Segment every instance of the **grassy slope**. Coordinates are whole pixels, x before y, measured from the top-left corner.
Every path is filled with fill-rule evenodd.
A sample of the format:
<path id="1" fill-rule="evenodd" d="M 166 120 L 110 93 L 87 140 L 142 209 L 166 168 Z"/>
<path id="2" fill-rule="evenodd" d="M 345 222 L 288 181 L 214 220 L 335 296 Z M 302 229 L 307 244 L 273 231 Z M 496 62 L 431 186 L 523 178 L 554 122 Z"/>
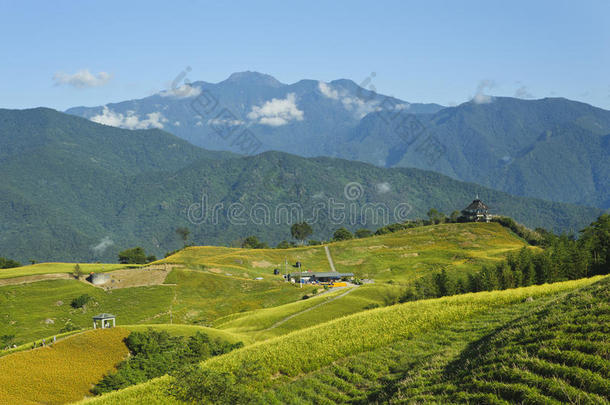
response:
<path id="1" fill-rule="evenodd" d="M 344 289 L 307 300 L 287 304 L 273 308 L 257 310 L 241 314 L 235 314 L 228 317 L 222 318 L 215 322 L 214 326 L 220 329 L 246 335 L 257 341 L 285 334 L 297 330 L 323 323 L 337 318 L 380 306 L 384 306 L 393 301 L 403 292 L 403 288 L 399 286 L 386 284 L 369 284 L 352 289 L 348 292 Z"/>
<path id="2" fill-rule="evenodd" d="M 257 281 L 187 270 L 173 270 L 165 282 L 177 284 L 119 289 L 106 291 L 75 280 L 62 280 L 44 281 L 28 284 L 0 287 L 0 335 L 15 334 L 18 344 L 58 333 L 68 320 L 81 328 L 91 327 L 91 317 L 101 312 L 108 312 L 117 315 L 117 324 L 170 324 L 170 309 L 173 316 L 173 323 L 207 323 L 217 318 L 236 312 L 280 305 L 300 299 L 309 289 L 300 289 L 288 284 L 275 281 Z M 86 309 L 74 309 L 70 307 L 71 299 L 86 293 L 94 298 L 94 302 L 88 305 Z"/>
<path id="3" fill-rule="evenodd" d="M 278 382 L 267 392 L 266 403 L 348 402 L 363 403 L 378 402 L 425 403 L 606 403 L 610 394 L 608 379 L 608 327 L 610 278 L 606 278 L 597 283 L 567 294 L 539 298 L 496 309 L 492 312 L 481 314 L 442 328 L 350 357 L 286 383 Z"/>
<path id="4" fill-rule="evenodd" d="M 458 271 L 472 271 L 487 263 L 499 260 L 509 251 L 521 248 L 526 244 L 505 228 L 496 223 L 483 224 L 469 223 L 465 224 L 446 224 L 415 228 L 390 234 L 340 242 L 330 243 L 329 247 L 337 270 L 343 272 L 352 272 L 359 277 L 372 278 L 378 281 L 391 280 L 404 283 L 411 281 L 430 269 L 446 268 Z M 297 270 L 291 266 L 297 261 L 302 262 L 303 270 L 322 271 L 330 271 L 323 246 L 302 247 L 287 249 L 267 249 L 251 250 L 232 248 L 205 246 L 188 248 L 159 262 L 183 264 L 192 267 L 202 266 L 217 272 L 274 278 L 273 269 L 278 267 L 284 273 L 284 260 L 288 259 L 288 272 Z"/>
<path id="5" fill-rule="evenodd" d="M 92 384 L 101 379 L 103 375 L 113 370 L 116 365 L 125 358 L 128 351 L 122 340 L 129 334 L 127 330 L 120 328 L 91 331 L 67 338 L 51 346 L 14 354 L 0 358 L 0 404 L 32 404 L 37 403 L 58 404 L 80 400 L 88 394 Z"/>
<path id="6" fill-rule="evenodd" d="M 522 303 L 526 297 L 532 296 L 537 300 L 574 290 L 602 279 L 598 277 L 589 279 L 522 288 L 512 290 L 480 293 L 414 302 L 363 312 L 254 344 L 219 357 L 206 361 L 201 365 L 205 368 L 229 371 L 239 369 L 243 364 L 255 361 L 262 363 L 268 376 L 276 376 L 274 384 L 288 382 L 296 377 L 319 370 L 345 358 L 374 350 L 408 339 L 416 338 L 430 332 L 442 330 L 466 319 L 470 319 Z M 173 399 L 163 396 L 163 391 L 169 380 L 167 376 L 147 383 L 101 397 L 91 402 L 99 404 L 124 404 L 142 401 L 153 403 L 174 403 Z M 309 347 L 302 352 L 301 347 Z"/>
<path id="7" fill-rule="evenodd" d="M 65 273 L 71 274 L 74 271 L 75 263 L 41 263 L 37 264 L 31 265 L 8 269 L 0 269 L 0 279 L 4 279 L 25 276 L 48 274 Z M 79 265 L 83 273 L 98 272 L 106 272 L 131 267 L 139 267 L 135 265 L 111 264 L 85 263 Z"/>
<path id="8" fill-rule="evenodd" d="M 143 332 L 151 328 L 158 331 L 164 331 L 173 336 L 191 336 L 199 332 L 203 333 L 211 337 L 221 339 L 233 343 L 241 342 L 247 344 L 251 342 L 247 336 L 240 334 L 197 325 L 171 324 L 148 324 L 146 325 L 121 325 L 121 328 L 129 330 L 131 332 Z"/>
<path id="9" fill-rule="evenodd" d="M 113 290 L 109 292 L 72 280 L 54 280 L 21 285 L 0 287 L 0 334 L 15 334 L 19 343 L 58 333 L 68 320 L 80 327 L 89 327 L 91 316 L 98 312 L 116 313 L 119 324 L 154 323 L 170 323 L 170 309 L 173 323 L 210 325 L 217 319 L 232 314 L 281 305 L 299 300 L 304 294 L 311 292 L 309 287 L 300 289 L 279 281 L 281 277 L 272 275 L 273 268 L 288 258 L 289 263 L 301 261 L 305 269 L 327 270 L 329 266 L 322 246 L 287 249 L 236 249 L 221 247 L 192 247 L 162 261 L 180 263 L 194 270 L 173 270 L 166 279 L 167 285 Z M 330 244 L 330 250 L 339 271 L 352 271 L 359 276 L 375 277 L 377 281 L 390 280 L 403 284 L 408 284 L 427 271 L 442 268 L 452 271 L 464 272 L 475 271 L 483 264 L 499 260 L 508 251 L 520 248 L 526 244 L 498 224 L 447 224 L 435 226 L 416 228 L 391 234 Z M 256 339 L 267 338 L 357 312 L 375 305 L 382 305 L 400 292 L 396 286 L 378 283 L 373 286 L 364 286 L 342 298 L 327 305 L 294 318 L 274 330 L 261 333 L 262 327 L 250 331 L 251 337 Z M 9 274 L 22 276 L 50 272 L 72 272 L 73 264 L 58 264 L 50 263 L 0 271 L 4 275 Z M 92 295 L 96 302 L 85 311 L 69 308 L 70 300 L 82 294 Z M 122 265 L 81 265 L 84 271 L 111 270 Z M 263 281 L 251 280 L 256 276 L 263 276 Z M 287 309 L 278 309 L 279 316 Z M 275 316 L 270 310 L 271 319 Z"/>
<path id="10" fill-rule="evenodd" d="M 100 380 L 103 375 L 113 370 L 115 365 L 127 356 L 127 350 L 122 341 L 131 331 L 145 331 L 151 328 L 158 331 L 164 331 L 176 336 L 190 336 L 198 332 L 202 332 L 213 338 L 218 338 L 233 343 L 240 342 L 249 343 L 248 338 L 237 334 L 206 327 L 191 325 L 149 324 L 151 325 L 124 325 L 112 329 L 81 332 L 70 332 L 76 336 L 58 336 L 58 342 L 54 345 L 27 351 L 32 347 L 14 349 L 20 351 L 0 358 L 0 404 L 9 403 L 42 403 L 57 404 L 76 401 L 89 394 L 90 385 Z M 17 373 L 8 372 L 16 368 Z M 52 342 L 51 337 L 46 342 Z"/>

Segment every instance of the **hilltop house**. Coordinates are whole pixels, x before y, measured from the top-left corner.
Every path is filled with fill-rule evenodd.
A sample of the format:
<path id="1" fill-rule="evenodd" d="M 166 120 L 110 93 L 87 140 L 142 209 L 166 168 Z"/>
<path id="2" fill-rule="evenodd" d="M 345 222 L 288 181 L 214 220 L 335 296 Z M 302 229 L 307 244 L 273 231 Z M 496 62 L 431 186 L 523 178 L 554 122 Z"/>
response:
<path id="1" fill-rule="evenodd" d="M 488 206 L 481 201 L 478 196 L 471 204 L 461 211 L 460 222 L 490 222 L 492 216 L 489 212 Z"/>

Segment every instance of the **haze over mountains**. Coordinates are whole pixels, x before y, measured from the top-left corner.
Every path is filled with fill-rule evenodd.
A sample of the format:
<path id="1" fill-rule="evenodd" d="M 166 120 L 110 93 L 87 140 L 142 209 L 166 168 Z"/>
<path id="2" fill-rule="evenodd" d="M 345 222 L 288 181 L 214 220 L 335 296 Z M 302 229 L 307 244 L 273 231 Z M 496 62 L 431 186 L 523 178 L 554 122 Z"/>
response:
<path id="1" fill-rule="evenodd" d="M 116 260 L 116 252 L 139 244 L 158 256 L 183 244 L 175 233 L 177 226 L 189 226 L 193 242 L 199 244 L 226 244 L 254 233 L 271 244 L 290 238 L 289 222 L 272 217 L 266 222 L 244 217 L 246 222 L 231 220 L 231 204 L 239 203 L 247 215 L 262 203 L 271 208 L 294 203 L 300 204 L 307 219 L 311 217 L 320 203 L 354 204 L 359 210 L 367 203 L 384 203 L 391 211 L 388 220 L 405 219 L 393 217 L 394 209 L 402 203 L 406 209 L 401 213 L 409 218 L 423 218 L 432 206 L 447 213 L 461 209 L 478 193 L 496 212 L 508 215 L 532 227 L 542 226 L 559 231 L 579 230 L 597 217 L 602 210 L 508 195 L 471 183 L 463 183 L 433 172 L 403 168 L 387 169 L 363 163 L 330 158 L 304 158 L 280 152 L 268 152 L 248 157 L 204 150 L 166 132 L 156 129 L 130 131 L 103 125 L 49 109 L 39 108 L 28 110 L 0 110 L 0 214 L 0 251 L 18 260 L 46 260 L 67 261 Z M 364 222 L 330 221 L 328 210 L 320 209 L 318 219 L 313 222 L 314 238 L 326 239 L 342 224 L 352 229 L 367 227 L 373 230 L 384 224 L 367 215 Z M 201 221 L 201 206 L 205 195 L 210 205 L 223 204 L 216 221 L 211 217 Z M 361 185 L 356 196 L 345 195 L 345 187 L 351 181 Z"/>
<path id="2" fill-rule="evenodd" d="M 127 128 L 161 128 L 206 149 L 240 152 L 240 144 L 220 134 L 236 133 L 248 129 L 261 143 L 256 152 L 274 150 L 292 153 L 307 157 L 326 156 L 358 160 L 384 167 L 414 167 L 438 172 L 460 180 L 472 182 L 514 194 L 610 209 L 610 112 L 582 103 L 559 98 L 532 100 L 478 95 L 471 101 L 455 107 L 412 103 L 372 92 L 349 80 L 337 80 L 327 83 L 305 79 L 287 86 L 270 76 L 253 72 L 234 73 L 226 80 L 216 84 L 203 82 L 178 83 L 171 89 L 149 97 L 96 107 L 76 107 L 66 111 L 105 124 Z M 192 108 L 195 100 L 205 104 L 207 110 Z"/>

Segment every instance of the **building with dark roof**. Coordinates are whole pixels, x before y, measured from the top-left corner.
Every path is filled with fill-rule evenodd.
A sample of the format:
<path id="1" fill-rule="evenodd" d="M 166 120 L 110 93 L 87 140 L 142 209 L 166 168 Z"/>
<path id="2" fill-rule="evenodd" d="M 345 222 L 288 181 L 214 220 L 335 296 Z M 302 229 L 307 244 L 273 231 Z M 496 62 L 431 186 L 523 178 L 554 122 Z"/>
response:
<path id="1" fill-rule="evenodd" d="M 461 216 L 460 220 L 463 222 L 490 222 L 492 216 L 489 212 L 489 207 L 485 204 L 477 197 L 474 201 L 463 210 L 461 212 Z"/>
<path id="2" fill-rule="evenodd" d="M 286 276 L 288 280 L 294 279 L 298 283 L 301 279 L 303 283 L 321 282 L 330 282 L 345 279 L 351 278 L 355 275 L 352 273 L 326 272 L 298 272 L 296 273 L 291 273 Z"/>

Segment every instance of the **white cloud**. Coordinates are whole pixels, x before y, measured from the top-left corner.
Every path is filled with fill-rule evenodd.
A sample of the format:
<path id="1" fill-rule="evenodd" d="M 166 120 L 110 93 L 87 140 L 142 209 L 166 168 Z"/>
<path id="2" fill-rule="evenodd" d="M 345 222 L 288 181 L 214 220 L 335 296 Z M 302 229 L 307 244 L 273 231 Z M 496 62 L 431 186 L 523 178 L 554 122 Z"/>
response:
<path id="1" fill-rule="evenodd" d="M 296 95 L 293 93 L 288 93 L 285 99 L 278 99 L 274 98 L 271 100 L 266 102 L 261 106 L 253 106 L 251 111 L 248 115 L 249 119 L 256 121 L 260 124 L 275 126 L 281 126 L 293 121 L 301 121 L 304 119 L 304 115 L 303 111 L 299 110 L 296 104 Z"/>
<path id="2" fill-rule="evenodd" d="M 217 125 L 236 126 L 243 125 L 244 121 L 236 119 L 232 120 L 233 119 L 227 119 L 216 118 L 212 119 L 208 119 L 207 124 L 212 125 Z M 201 125 L 199 121 L 196 125 Z"/>
<path id="3" fill-rule="evenodd" d="M 336 90 L 331 88 L 331 86 L 321 81 L 318 82 L 318 87 L 320 91 L 325 97 L 337 100 L 338 98 L 339 100 L 339 92 Z"/>
<path id="4" fill-rule="evenodd" d="M 353 112 L 359 118 L 361 118 L 368 114 L 372 112 L 381 110 L 378 101 L 366 101 L 360 98 L 356 97 L 342 97 L 341 101 L 346 109 Z"/>
<path id="5" fill-rule="evenodd" d="M 526 86 L 522 85 L 515 91 L 514 97 L 525 99 L 530 99 L 535 97 L 529 92 L 529 91 Z"/>
<path id="6" fill-rule="evenodd" d="M 105 105 L 101 114 L 94 116 L 90 118 L 91 121 L 110 126 L 119 127 L 129 129 L 134 129 L 163 128 L 163 123 L 169 121 L 159 112 L 148 113 L 145 119 L 140 119 L 140 117 L 136 115 L 134 111 L 129 111 L 125 114 L 115 112 L 111 110 Z"/>
<path id="7" fill-rule="evenodd" d="M 376 184 L 376 187 L 377 193 L 382 194 L 383 194 L 387 193 L 391 191 L 391 187 L 389 183 L 387 182 L 382 182 L 384 183 L 380 183 Z"/>
<path id="8" fill-rule="evenodd" d="M 340 101 L 346 110 L 353 112 L 359 119 L 371 112 L 380 110 L 378 100 L 365 100 L 361 98 L 349 95 L 344 89 L 335 89 L 329 84 L 319 81 L 318 84 L 318 88 L 324 96 L 331 99 Z M 395 107 L 402 106 L 409 106 L 406 104 L 400 104 Z"/>
<path id="9" fill-rule="evenodd" d="M 479 82 L 476 91 L 475 95 L 472 99 L 473 102 L 477 104 L 485 104 L 493 102 L 493 97 L 489 95 L 485 94 L 485 91 L 491 89 L 495 87 L 495 82 L 491 80 L 486 79 Z"/>
<path id="10" fill-rule="evenodd" d="M 83 69 L 73 74 L 69 74 L 62 72 L 56 72 L 53 77 L 56 85 L 69 85 L 78 88 L 87 88 L 103 86 L 111 79 L 111 74 L 104 72 L 100 72 L 96 75 L 90 73 L 88 69 Z"/>
<path id="11" fill-rule="evenodd" d="M 162 97 L 185 98 L 197 97 L 202 93 L 202 89 L 198 87 L 193 87 L 189 84 L 184 84 L 183 86 L 172 88 L 168 90 L 157 93 Z"/>
<path id="12" fill-rule="evenodd" d="M 406 110 L 410 108 L 412 106 L 408 103 L 404 103 L 402 104 L 398 104 L 393 108 L 396 110 Z"/>
<path id="13" fill-rule="evenodd" d="M 114 244 L 114 242 L 108 237 L 103 237 L 99 243 L 91 248 L 94 252 L 94 253 L 99 254 L 103 253 L 107 248 Z"/>

